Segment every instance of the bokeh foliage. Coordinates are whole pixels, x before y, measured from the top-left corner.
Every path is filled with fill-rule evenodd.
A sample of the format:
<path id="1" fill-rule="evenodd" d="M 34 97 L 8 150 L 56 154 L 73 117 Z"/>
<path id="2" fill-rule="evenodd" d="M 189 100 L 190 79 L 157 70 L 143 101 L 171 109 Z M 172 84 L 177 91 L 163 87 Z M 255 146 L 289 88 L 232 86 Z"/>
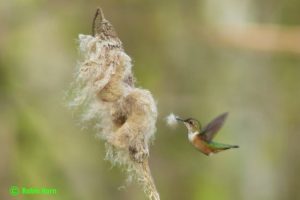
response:
<path id="1" fill-rule="evenodd" d="M 130 185 L 124 190 L 117 187 L 124 185 L 124 174 L 104 160 L 104 147 L 102 141 L 96 139 L 89 127 L 82 127 L 64 105 L 64 97 L 73 76 L 74 68 L 79 57 L 76 42 L 78 33 L 91 33 L 91 21 L 96 7 L 101 6 L 109 20 L 113 23 L 124 45 L 126 52 L 134 59 L 134 71 L 140 85 L 151 90 L 157 101 L 159 110 L 158 129 L 155 142 L 151 149 L 150 163 L 155 181 L 162 199 L 221 200 L 241 199 L 272 200 L 291 200 L 300 199 L 300 149 L 299 144 L 300 132 L 300 54 L 287 48 L 277 50 L 253 48 L 216 39 L 214 35 L 226 30 L 229 35 L 238 33 L 236 27 L 244 27 L 255 24 L 258 30 L 276 24 L 274 46 L 279 43 L 281 37 L 276 34 L 289 28 L 299 29 L 299 15 L 300 1 L 290 1 L 186 0 L 146 1 L 135 0 L 71 1 L 13 0 L 0 2 L 0 199 L 14 199 L 8 193 L 8 188 L 12 185 L 31 187 L 55 187 L 59 193 L 55 196 L 21 196 L 20 199 L 56 199 L 60 200 L 103 199 L 144 199 L 144 195 L 136 185 Z M 216 140 L 241 145 L 240 149 L 221 153 L 209 158 L 199 153 L 189 144 L 183 126 L 173 130 L 165 126 L 164 117 L 172 112 L 184 117 L 194 116 L 205 123 L 225 110 L 230 112 L 229 119 Z M 262 44 L 253 38 L 249 38 L 254 47 Z M 298 40 L 291 39 L 291 44 L 299 44 Z"/>

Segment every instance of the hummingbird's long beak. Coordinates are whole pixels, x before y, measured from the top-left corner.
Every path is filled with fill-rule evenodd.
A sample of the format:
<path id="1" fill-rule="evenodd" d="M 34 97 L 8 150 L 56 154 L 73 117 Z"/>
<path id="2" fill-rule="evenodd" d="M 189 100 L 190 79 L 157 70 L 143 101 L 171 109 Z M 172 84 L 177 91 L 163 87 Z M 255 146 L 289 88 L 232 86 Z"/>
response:
<path id="1" fill-rule="evenodd" d="M 176 117 L 177 122 L 178 121 L 184 122 L 186 121 L 178 117 Z"/>

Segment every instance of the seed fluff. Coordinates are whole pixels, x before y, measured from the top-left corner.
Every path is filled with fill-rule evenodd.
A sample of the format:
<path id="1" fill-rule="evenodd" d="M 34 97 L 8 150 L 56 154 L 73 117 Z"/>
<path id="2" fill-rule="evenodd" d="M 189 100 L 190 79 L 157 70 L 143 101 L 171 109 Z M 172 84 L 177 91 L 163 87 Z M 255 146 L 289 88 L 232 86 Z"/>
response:
<path id="1" fill-rule="evenodd" d="M 170 113 L 166 118 L 167 125 L 169 125 L 171 127 L 176 127 L 178 123 L 177 118 L 176 120 L 177 116 L 173 113 Z"/>

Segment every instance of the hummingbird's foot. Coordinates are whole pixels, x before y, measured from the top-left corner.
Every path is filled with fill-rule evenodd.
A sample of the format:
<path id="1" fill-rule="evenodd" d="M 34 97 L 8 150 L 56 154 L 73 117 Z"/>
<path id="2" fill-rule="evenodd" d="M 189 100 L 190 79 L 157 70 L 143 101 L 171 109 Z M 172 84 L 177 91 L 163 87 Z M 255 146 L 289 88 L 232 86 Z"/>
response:
<path id="1" fill-rule="evenodd" d="M 149 151 L 147 147 L 146 146 L 139 143 L 135 143 L 137 144 L 134 146 L 129 146 L 129 151 L 131 159 L 135 161 L 136 162 L 141 163 L 146 159 L 149 157 Z"/>

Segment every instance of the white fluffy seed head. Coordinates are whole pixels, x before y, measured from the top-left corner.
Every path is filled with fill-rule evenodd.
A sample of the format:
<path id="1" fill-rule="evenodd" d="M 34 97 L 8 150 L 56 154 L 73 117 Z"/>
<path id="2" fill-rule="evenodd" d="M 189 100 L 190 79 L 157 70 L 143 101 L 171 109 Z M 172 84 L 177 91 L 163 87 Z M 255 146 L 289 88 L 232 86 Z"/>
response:
<path id="1" fill-rule="evenodd" d="M 151 200 L 159 200 L 159 195 L 155 187 L 148 164 L 149 152 L 149 146 L 153 139 L 156 130 L 157 108 L 154 100 L 150 91 L 134 87 L 134 81 L 135 79 L 132 72 L 131 58 L 125 53 L 121 42 L 112 28 L 111 24 L 106 21 L 100 25 L 94 26 L 95 36 L 79 34 L 79 47 L 82 57 L 78 65 L 75 76 L 75 80 L 70 91 L 70 107 L 76 111 L 84 125 L 91 124 L 97 132 L 97 136 L 104 140 L 106 145 L 106 159 L 110 160 L 113 164 L 117 164 L 123 167 L 127 170 L 129 181 L 133 178 L 143 186 L 145 192 Z M 102 21 L 105 19 L 98 8 L 95 17 L 100 16 Z"/>
<path id="2" fill-rule="evenodd" d="M 176 120 L 177 116 L 172 113 L 170 114 L 166 117 L 166 121 L 169 126 L 171 127 L 175 127 L 178 123 L 177 118 Z"/>

